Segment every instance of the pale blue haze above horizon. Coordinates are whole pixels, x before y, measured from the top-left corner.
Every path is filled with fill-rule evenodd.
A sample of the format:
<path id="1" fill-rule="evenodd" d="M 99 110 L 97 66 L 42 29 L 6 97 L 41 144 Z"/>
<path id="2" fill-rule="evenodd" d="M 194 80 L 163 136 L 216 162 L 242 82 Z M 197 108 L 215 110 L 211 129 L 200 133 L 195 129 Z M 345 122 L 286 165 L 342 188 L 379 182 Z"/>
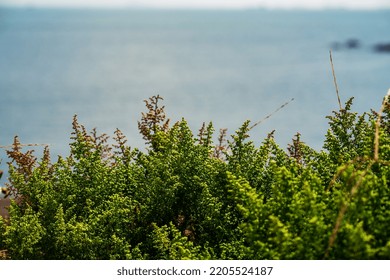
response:
<path id="1" fill-rule="evenodd" d="M 123 7 L 162 8 L 190 8 L 232 9 L 252 8 L 287 9 L 339 9 L 373 9 L 390 8 L 390 0 L 384 0 L 301 0 L 226 0 L 142 0 L 80 0 L 0 0 L 0 5 L 22 6 L 33 7 L 85 7 L 112 8 Z"/>

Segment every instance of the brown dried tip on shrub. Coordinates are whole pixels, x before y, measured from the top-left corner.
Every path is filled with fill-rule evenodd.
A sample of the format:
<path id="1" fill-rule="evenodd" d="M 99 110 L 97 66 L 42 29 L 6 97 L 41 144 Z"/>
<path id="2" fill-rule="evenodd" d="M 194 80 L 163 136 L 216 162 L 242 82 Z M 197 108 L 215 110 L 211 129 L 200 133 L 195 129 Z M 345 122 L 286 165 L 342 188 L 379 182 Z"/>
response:
<path id="1" fill-rule="evenodd" d="M 288 144 L 287 150 L 291 158 L 294 158 L 297 162 L 297 163 L 301 164 L 303 163 L 303 159 L 302 144 L 305 144 L 301 141 L 300 136 L 302 135 L 298 132 L 292 140 L 293 142 L 292 144 Z"/>
<path id="2" fill-rule="evenodd" d="M 220 133 L 218 139 L 218 143 L 215 147 L 214 153 L 214 157 L 218 159 L 222 159 L 222 155 L 225 150 L 226 152 L 226 142 L 227 128 L 222 128 L 224 129 L 220 129 Z"/>
<path id="3" fill-rule="evenodd" d="M 164 99 L 159 95 L 155 96 L 149 97 L 149 100 L 144 100 L 146 107 L 148 111 L 147 113 L 142 113 L 142 117 L 140 122 L 138 122 L 138 127 L 140 132 L 143 136 L 143 139 L 150 143 L 154 135 L 159 131 L 168 132 L 170 119 L 167 119 L 164 110 L 166 106 L 160 106 L 159 101 Z"/>
<path id="4" fill-rule="evenodd" d="M 6 152 L 8 156 L 11 160 L 11 164 L 14 163 L 16 164 L 16 169 L 19 173 L 25 175 L 23 176 L 27 177 L 32 174 L 32 171 L 37 159 L 37 158 L 33 156 L 33 154 L 34 150 L 29 150 L 23 154 L 22 150 L 22 146 L 23 146 L 20 142 L 18 136 L 14 136 L 14 141 L 12 145 L 12 149 L 7 151 Z"/>
<path id="5" fill-rule="evenodd" d="M 197 136 L 198 136 L 198 140 L 200 144 L 203 144 L 203 138 L 206 131 L 206 126 L 204 121 L 202 124 L 202 126 L 199 130 L 199 132 Z"/>

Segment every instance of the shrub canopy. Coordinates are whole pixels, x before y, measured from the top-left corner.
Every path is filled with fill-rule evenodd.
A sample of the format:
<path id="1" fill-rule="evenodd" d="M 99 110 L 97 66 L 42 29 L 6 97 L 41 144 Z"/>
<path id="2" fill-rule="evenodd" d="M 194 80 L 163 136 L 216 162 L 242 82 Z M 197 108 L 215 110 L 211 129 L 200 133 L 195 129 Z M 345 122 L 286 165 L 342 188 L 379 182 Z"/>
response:
<path id="1" fill-rule="evenodd" d="M 146 143 L 145 152 L 130 147 L 121 131 L 117 129 L 112 140 L 106 135 L 99 135 L 95 129 L 89 133 L 74 116 L 69 156 L 52 161 L 47 148 L 40 159 L 36 158 L 31 150 L 24 152 L 17 137 L 8 153 L 10 159 L 8 188 L 14 198 L 9 211 L 10 219 L 0 219 L 0 250 L 6 250 L 8 258 L 17 259 L 276 259 L 390 259 L 390 119 L 389 110 L 386 99 L 380 113 L 370 112 L 360 115 L 351 111 L 352 98 L 345 104 L 345 108 L 334 112 L 329 117 L 329 127 L 322 150 L 316 151 L 305 144 L 298 133 L 286 149 L 280 148 L 275 142 L 271 132 L 258 148 L 250 139 L 250 121 L 246 121 L 230 138 L 226 138 L 226 130 L 222 130 L 217 141 L 213 142 L 214 129 L 211 123 L 203 125 L 195 136 L 184 119 L 171 126 L 165 115 L 160 96 L 155 96 L 146 101 L 147 112 L 142 114 L 138 127 Z"/>

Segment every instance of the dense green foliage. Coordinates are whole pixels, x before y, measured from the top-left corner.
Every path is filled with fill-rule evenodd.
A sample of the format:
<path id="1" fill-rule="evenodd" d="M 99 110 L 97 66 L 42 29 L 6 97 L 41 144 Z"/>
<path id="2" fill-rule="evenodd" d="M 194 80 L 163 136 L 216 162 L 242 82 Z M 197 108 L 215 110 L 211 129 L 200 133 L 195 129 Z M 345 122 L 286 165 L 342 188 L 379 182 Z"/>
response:
<path id="1" fill-rule="evenodd" d="M 329 116 L 329 128 L 322 151 L 317 151 L 305 145 L 297 134 L 287 149 L 280 148 L 275 142 L 271 132 L 258 148 L 249 138 L 250 122 L 245 122 L 228 140 L 223 130 L 217 143 L 213 143 L 213 124 L 204 125 L 195 137 L 184 119 L 171 126 L 159 104 L 161 98 L 157 96 L 146 101 L 147 109 L 138 125 L 147 146 L 146 153 L 130 148 L 123 134 L 117 129 L 111 145 L 107 135 L 98 135 L 94 129 L 90 134 L 74 117 L 69 156 L 53 162 L 47 149 L 41 159 L 35 158 L 31 151 L 23 152 L 17 137 L 9 154 L 9 189 L 16 199 L 10 206 L 10 220 L 0 219 L 0 250 L 7 250 L 8 257 L 14 259 L 390 259 L 390 113 L 386 102 L 382 113 L 371 112 L 360 115 L 351 111 L 352 99 L 346 103 L 345 107 Z"/>

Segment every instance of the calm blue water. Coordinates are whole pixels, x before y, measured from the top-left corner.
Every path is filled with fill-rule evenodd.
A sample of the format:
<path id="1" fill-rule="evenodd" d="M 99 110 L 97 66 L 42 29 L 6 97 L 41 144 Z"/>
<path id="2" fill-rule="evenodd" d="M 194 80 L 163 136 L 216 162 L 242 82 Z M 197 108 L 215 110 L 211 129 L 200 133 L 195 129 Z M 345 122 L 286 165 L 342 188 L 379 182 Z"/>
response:
<path id="1" fill-rule="evenodd" d="M 355 38 L 361 42 L 359 49 L 334 51 L 333 56 L 341 97 L 344 101 L 351 96 L 355 96 L 355 109 L 360 112 L 379 108 L 382 98 L 390 87 L 390 54 L 379 54 L 372 51 L 372 44 L 390 41 L 390 11 L 362 12 L 330 11 L 317 12 L 252 10 L 248 11 L 218 11 L 100 10 L 0 9 L 0 145 L 11 144 L 14 135 L 18 135 L 23 143 L 50 143 L 53 157 L 58 154 L 67 155 L 73 114 L 78 114 L 80 122 L 90 129 L 97 127 L 98 131 L 110 134 L 118 127 L 127 135 L 131 146 L 142 148 L 143 142 L 137 131 L 137 123 L 144 108 L 143 100 L 157 94 L 164 96 L 167 114 L 174 121 L 185 117 L 195 132 L 204 122 L 212 121 L 217 129 L 226 127 L 231 134 L 247 119 L 258 121 L 292 98 L 296 99 L 252 131 L 252 137 L 258 144 L 271 130 L 276 129 L 276 140 L 284 148 L 296 132 L 301 132 L 303 141 L 320 150 L 327 128 L 327 116 L 338 107 L 329 60 L 329 49 L 333 43 Z M 7 159 L 1 149 L 2 169 Z"/>

